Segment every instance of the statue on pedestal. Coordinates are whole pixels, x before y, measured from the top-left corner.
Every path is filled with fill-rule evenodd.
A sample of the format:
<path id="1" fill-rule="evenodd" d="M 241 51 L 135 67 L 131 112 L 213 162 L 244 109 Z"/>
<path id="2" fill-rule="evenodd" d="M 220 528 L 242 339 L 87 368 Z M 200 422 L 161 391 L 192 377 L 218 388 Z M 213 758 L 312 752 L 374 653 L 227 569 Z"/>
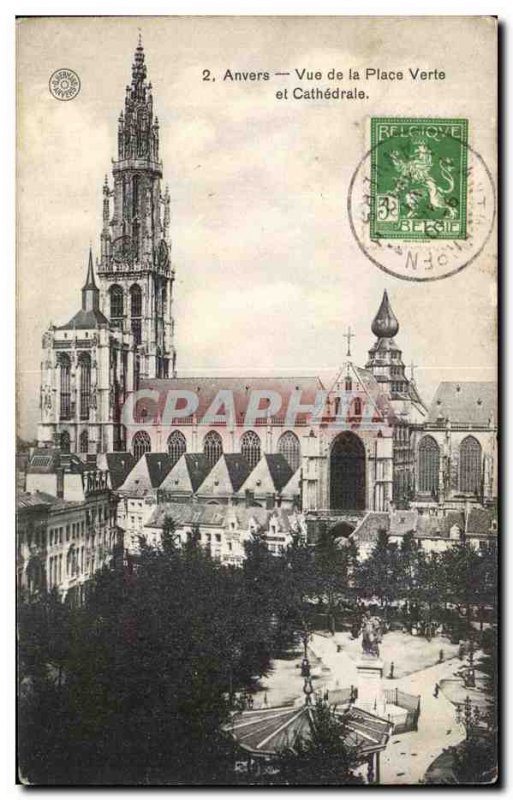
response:
<path id="1" fill-rule="evenodd" d="M 364 655 L 371 656 L 377 658 L 379 657 L 379 644 L 382 640 L 383 633 L 381 621 L 377 616 L 371 617 L 367 614 L 363 617 L 361 629 L 362 637 L 362 648 Z"/>

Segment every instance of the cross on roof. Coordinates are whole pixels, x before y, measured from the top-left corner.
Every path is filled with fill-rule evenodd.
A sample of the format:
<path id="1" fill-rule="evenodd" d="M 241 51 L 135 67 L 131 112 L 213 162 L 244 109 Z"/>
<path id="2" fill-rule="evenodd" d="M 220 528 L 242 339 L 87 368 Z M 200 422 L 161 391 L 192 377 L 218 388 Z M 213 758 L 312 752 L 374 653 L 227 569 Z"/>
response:
<path id="1" fill-rule="evenodd" d="M 347 354 L 346 352 L 347 357 L 351 357 L 351 340 L 355 335 L 352 331 L 350 326 L 348 326 L 347 331 L 344 335 L 344 338 L 348 339 L 347 340 Z"/>

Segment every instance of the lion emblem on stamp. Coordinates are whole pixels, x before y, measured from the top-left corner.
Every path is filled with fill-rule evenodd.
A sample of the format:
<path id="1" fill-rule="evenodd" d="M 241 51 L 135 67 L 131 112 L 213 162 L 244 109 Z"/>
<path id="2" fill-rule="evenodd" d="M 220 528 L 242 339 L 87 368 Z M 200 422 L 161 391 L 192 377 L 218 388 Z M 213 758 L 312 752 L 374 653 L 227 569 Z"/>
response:
<path id="1" fill-rule="evenodd" d="M 371 239 L 431 240 L 436 239 L 464 239 L 466 235 L 467 185 L 467 154 L 468 122 L 462 119 L 372 119 L 371 130 L 372 154 Z"/>

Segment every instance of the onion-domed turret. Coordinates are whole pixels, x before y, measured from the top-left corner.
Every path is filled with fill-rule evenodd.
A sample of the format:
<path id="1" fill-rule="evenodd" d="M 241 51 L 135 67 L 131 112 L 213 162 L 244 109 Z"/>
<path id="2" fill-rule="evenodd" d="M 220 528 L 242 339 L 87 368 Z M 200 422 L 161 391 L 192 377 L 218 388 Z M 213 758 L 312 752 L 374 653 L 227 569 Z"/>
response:
<path id="1" fill-rule="evenodd" d="M 372 323 L 371 329 L 374 335 L 380 338 L 391 338 L 395 336 L 399 329 L 399 323 L 392 310 L 390 304 L 386 290 L 385 289 L 379 309 Z"/>

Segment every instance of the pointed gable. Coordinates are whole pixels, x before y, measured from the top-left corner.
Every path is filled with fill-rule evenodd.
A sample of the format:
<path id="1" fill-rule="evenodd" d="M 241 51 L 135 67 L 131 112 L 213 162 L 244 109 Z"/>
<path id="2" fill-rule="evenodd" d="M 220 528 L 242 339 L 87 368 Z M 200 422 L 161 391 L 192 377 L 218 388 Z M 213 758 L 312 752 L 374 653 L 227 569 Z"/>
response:
<path id="1" fill-rule="evenodd" d="M 194 492 L 189 472 L 186 454 L 183 454 L 170 470 L 160 485 L 160 491 L 178 494 L 184 494 L 190 495 Z"/>
<path id="2" fill-rule="evenodd" d="M 219 458 L 198 488 L 197 493 L 201 498 L 203 496 L 214 497 L 218 496 L 223 497 L 229 496 L 233 491 L 225 457 L 224 455 Z"/>
<path id="3" fill-rule="evenodd" d="M 239 495 L 243 495 L 248 491 L 258 495 L 273 494 L 281 491 L 291 478 L 293 473 L 291 468 L 283 455 L 279 454 L 268 454 L 263 456 L 250 474 L 241 486 L 239 491 Z"/>
<path id="4" fill-rule="evenodd" d="M 124 481 L 119 487 L 119 491 L 130 493 L 130 492 L 143 493 L 158 488 L 166 475 L 169 471 L 172 461 L 168 454 L 164 453 L 147 453 L 142 456 L 129 473 Z"/>
<path id="5" fill-rule="evenodd" d="M 300 495 L 300 478 L 301 470 L 299 467 L 291 476 L 289 480 L 283 487 L 281 492 L 282 496 L 292 498 Z"/>
<path id="6" fill-rule="evenodd" d="M 224 456 L 231 482 L 233 492 L 238 492 L 241 487 L 250 474 L 251 470 L 247 461 L 241 454 L 235 453 L 237 454 L 227 454 Z"/>
<path id="7" fill-rule="evenodd" d="M 170 470 L 173 462 L 171 457 L 166 453 L 147 453 L 145 455 L 152 488 L 158 488 Z"/>
<path id="8" fill-rule="evenodd" d="M 263 456 L 267 463 L 268 469 L 276 491 L 280 492 L 292 477 L 293 471 L 288 462 L 282 454 L 271 454 Z"/>
<path id="9" fill-rule="evenodd" d="M 199 496 L 222 497 L 230 496 L 238 491 L 250 473 L 250 468 L 245 458 L 239 453 L 235 454 L 226 454 L 221 457 L 212 468 L 198 489 L 197 493 Z"/>
<path id="10" fill-rule="evenodd" d="M 160 490 L 171 493 L 180 494 L 185 493 L 189 495 L 196 493 L 198 489 L 212 469 L 212 466 L 208 458 L 202 453 L 184 453 L 176 463 L 169 471 L 160 486 Z"/>

